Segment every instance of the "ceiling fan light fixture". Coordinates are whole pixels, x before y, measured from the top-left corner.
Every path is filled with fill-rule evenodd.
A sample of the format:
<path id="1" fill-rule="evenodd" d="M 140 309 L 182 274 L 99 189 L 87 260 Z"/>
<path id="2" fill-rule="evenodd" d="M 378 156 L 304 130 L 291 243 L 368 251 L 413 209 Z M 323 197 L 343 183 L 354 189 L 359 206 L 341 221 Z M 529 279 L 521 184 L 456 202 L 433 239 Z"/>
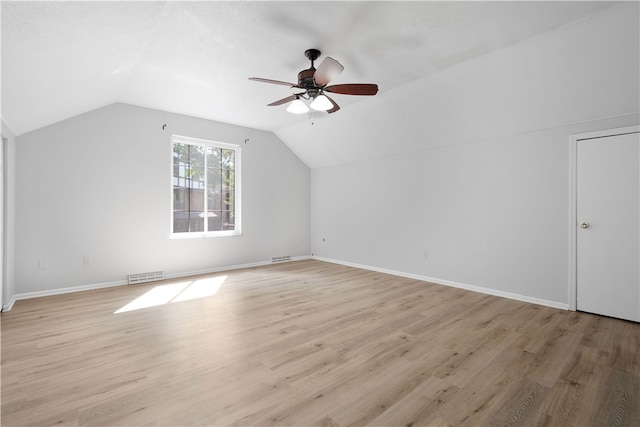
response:
<path id="1" fill-rule="evenodd" d="M 333 105 L 329 99 L 324 95 L 320 93 L 313 101 L 310 105 L 311 109 L 321 111 L 325 111 L 330 110 L 333 106 Z"/>
<path id="2" fill-rule="evenodd" d="M 309 111 L 309 107 L 302 101 L 297 96 L 296 99 L 290 103 L 286 110 L 291 113 L 296 114 L 303 114 L 308 112 Z"/>

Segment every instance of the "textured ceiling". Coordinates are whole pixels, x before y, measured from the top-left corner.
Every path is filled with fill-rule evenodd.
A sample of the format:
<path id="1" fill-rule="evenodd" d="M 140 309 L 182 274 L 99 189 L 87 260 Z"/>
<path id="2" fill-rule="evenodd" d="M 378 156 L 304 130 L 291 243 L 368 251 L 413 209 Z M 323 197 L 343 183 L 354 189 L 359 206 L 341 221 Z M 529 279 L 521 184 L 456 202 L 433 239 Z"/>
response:
<path id="1" fill-rule="evenodd" d="M 303 52 L 312 46 L 341 62 L 346 69 L 333 83 L 379 83 L 381 95 L 418 78 L 580 19 L 613 5 L 608 2 L 198 2 L 19 2 L 2 1 L 2 117 L 17 135 L 116 102 L 122 102 L 271 131 L 283 130 L 306 119 L 285 112 L 286 105 L 271 108 L 265 105 L 292 93 L 288 87 L 248 81 L 251 76 L 295 82 L 298 71 L 310 66 Z M 358 108 L 371 98 L 335 95 L 334 99 L 345 109 Z"/>

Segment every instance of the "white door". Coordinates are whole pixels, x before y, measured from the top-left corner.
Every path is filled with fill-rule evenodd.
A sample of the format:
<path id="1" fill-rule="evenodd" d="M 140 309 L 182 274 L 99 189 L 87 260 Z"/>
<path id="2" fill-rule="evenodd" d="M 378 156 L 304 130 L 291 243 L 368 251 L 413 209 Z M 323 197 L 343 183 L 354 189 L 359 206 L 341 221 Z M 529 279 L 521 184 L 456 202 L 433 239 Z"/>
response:
<path id="1" fill-rule="evenodd" d="M 578 310 L 640 322 L 640 141 L 640 133 L 629 134 L 578 140 L 577 145 L 577 277 L 576 304 Z"/>

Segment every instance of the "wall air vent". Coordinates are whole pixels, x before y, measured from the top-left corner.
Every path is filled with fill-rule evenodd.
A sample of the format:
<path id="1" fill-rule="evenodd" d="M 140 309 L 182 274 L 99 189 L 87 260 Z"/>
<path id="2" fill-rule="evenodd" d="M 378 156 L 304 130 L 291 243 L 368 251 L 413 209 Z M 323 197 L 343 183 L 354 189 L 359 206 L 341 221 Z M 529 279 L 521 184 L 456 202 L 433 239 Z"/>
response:
<path id="1" fill-rule="evenodd" d="M 290 261 L 291 259 L 292 258 L 288 255 L 284 256 L 282 256 L 272 257 L 272 263 L 277 263 Z"/>
<path id="2" fill-rule="evenodd" d="M 136 284 L 155 281 L 162 280 L 164 279 L 164 271 L 158 271 L 156 272 L 144 273 L 136 274 L 132 274 L 128 275 L 128 284 Z"/>

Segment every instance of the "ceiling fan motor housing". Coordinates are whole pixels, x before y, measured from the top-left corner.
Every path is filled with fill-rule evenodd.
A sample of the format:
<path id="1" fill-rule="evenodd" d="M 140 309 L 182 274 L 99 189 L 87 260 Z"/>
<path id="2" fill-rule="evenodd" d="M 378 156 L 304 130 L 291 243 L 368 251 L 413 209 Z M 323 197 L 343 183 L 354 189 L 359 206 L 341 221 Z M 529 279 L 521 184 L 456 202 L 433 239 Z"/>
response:
<path id="1" fill-rule="evenodd" d="M 314 80 L 314 76 L 316 69 L 312 66 L 311 68 L 304 70 L 298 73 L 298 86 L 305 89 L 310 97 L 315 97 L 319 93 L 320 89 L 316 84 Z"/>

